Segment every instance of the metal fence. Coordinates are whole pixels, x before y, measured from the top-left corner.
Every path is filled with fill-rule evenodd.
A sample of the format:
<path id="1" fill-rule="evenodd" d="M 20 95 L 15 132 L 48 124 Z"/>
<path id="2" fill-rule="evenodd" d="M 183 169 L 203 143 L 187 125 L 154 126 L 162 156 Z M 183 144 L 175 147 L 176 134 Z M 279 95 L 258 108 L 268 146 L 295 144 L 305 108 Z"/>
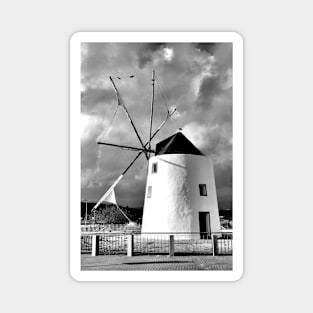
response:
<path id="1" fill-rule="evenodd" d="M 92 250 L 92 236 L 90 235 L 82 235 L 81 238 L 81 254 L 91 254 Z"/>
<path id="2" fill-rule="evenodd" d="M 127 254 L 127 235 L 129 234 L 121 233 L 119 234 L 111 234 L 99 235 L 99 249 L 98 254 L 108 255 Z"/>
<path id="3" fill-rule="evenodd" d="M 226 255 L 231 254 L 232 256 L 233 248 L 233 234 L 231 233 L 224 232 L 219 235 L 221 236 L 217 236 L 217 254 L 222 255 Z"/>
<path id="4" fill-rule="evenodd" d="M 173 236 L 174 250 L 175 255 L 232 255 L 233 251 L 233 238 L 232 233 L 224 233 L 148 233 L 132 234 L 132 247 L 133 255 L 156 255 L 169 254 L 170 250 L 170 236 Z M 92 236 L 98 236 L 97 255 L 110 255 L 127 254 L 128 242 L 129 233 L 97 233 L 99 234 L 90 235 L 90 234 L 81 236 L 81 254 L 92 253 Z"/>
<path id="5" fill-rule="evenodd" d="M 169 235 L 167 234 L 138 234 L 134 235 L 134 250 L 133 248 L 134 255 L 153 254 L 168 254 L 169 252 Z"/>
<path id="6" fill-rule="evenodd" d="M 184 255 L 195 254 L 212 255 L 213 253 L 213 238 L 210 234 L 206 233 L 200 233 L 200 237 L 199 234 L 193 234 L 188 238 L 186 238 L 186 235 L 182 234 L 175 234 L 174 239 L 175 245 L 174 250 L 175 248 L 175 255 Z"/>

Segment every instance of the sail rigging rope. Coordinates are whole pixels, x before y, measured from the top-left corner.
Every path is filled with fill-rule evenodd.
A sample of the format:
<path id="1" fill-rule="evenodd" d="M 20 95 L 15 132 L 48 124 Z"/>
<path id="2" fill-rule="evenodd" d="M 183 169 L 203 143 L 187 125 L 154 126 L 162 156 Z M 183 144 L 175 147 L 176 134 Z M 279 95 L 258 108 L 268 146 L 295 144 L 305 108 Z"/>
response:
<path id="1" fill-rule="evenodd" d="M 102 138 L 107 136 L 107 135 L 111 128 L 111 126 L 116 116 L 118 109 L 119 105 L 117 104 L 115 111 L 107 127 L 105 127 L 101 134 L 97 137 L 97 141 L 101 141 Z M 98 183 L 100 178 L 100 176 L 99 178 L 100 172 L 100 167 L 99 163 L 102 156 L 102 150 L 100 146 L 98 144 L 98 149 L 96 165 L 96 176 L 95 178 Z M 118 159 L 115 160 L 119 160 L 120 158 L 120 154 Z"/>
<path id="2" fill-rule="evenodd" d="M 118 164 L 119 164 L 123 155 L 122 151 L 120 149 L 115 155 L 113 163 L 109 166 L 113 169 L 116 169 Z M 97 162 L 96 177 L 96 181 L 99 182 L 100 169 L 99 162 L 102 157 L 102 151 L 103 151 L 99 145 L 98 148 Z M 115 111 L 112 119 L 111 122 L 112 123 L 115 117 L 116 117 L 118 131 L 119 142 L 121 143 L 120 130 L 118 116 L 116 116 L 117 113 L 117 108 Z M 100 200 L 102 196 L 100 196 L 97 200 L 96 204 Z M 117 107 L 118 109 L 118 106 Z"/>
<path id="3" fill-rule="evenodd" d="M 114 119 L 116 116 L 119 106 L 117 103 L 116 109 L 111 119 L 111 120 L 106 128 L 104 128 L 104 129 L 100 135 L 97 139 L 99 142 L 100 140 L 100 139 L 106 136 L 110 129 Z"/>
<path id="4" fill-rule="evenodd" d="M 156 83 L 160 91 L 161 95 L 162 98 L 165 105 L 167 109 L 167 112 L 169 112 L 169 108 L 166 101 L 165 96 L 165 94 L 162 89 L 159 83 L 157 78 L 155 78 Z"/>
<path id="5" fill-rule="evenodd" d="M 158 81 L 157 77 L 155 78 L 159 91 L 160 89 L 161 96 L 167 109 L 167 113 L 169 114 L 169 107 L 167 103 L 166 98 L 165 92 L 161 86 L 161 85 Z M 178 129 L 178 125 L 177 120 L 173 118 L 173 119 L 170 120 L 173 121 L 177 129 Z M 175 106 L 176 108 L 177 99 L 175 102 Z M 177 113 L 178 112 L 174 113 L 177 114 Z"/>

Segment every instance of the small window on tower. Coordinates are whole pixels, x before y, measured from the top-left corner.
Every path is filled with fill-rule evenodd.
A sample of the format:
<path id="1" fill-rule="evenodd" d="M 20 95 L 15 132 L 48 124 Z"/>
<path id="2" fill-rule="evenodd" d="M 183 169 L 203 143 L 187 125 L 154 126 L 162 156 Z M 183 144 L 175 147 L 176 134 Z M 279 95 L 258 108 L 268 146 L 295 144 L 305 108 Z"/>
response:
<path id="1" fill-rule="evenodd" d="M 148 186 L 147 194 L 147 198 L 151 198 L 152 194 L 152 186 Z"/>
<path id="2" fill-rule="evenodd" d="M 207 191 L 206 184 L 199 184 L 200 197 L 201 196 L 207 196 Z"/>
<path id="3" fill-rule="evenodd" d="M 152 166 L 152 173 L 157 173 L 157 163 L 153 163 Z"/>

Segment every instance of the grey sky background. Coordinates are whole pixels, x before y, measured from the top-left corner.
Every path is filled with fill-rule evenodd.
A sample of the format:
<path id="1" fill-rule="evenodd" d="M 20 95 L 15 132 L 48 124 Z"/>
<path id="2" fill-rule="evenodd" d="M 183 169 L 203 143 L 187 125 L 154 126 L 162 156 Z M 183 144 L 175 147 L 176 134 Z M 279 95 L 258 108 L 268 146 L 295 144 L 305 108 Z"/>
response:
<path id="1" fill-rule="evenodd" d="M 155 99 L 153 129 L 155 130 L 165 117 L 168 108 L 176 107 L 178 112 L 167 123 L 153 141 L 152 145 L 175 133 L 181 126 L 185 135 L 204 153 L 212 157 L 214 165 L 218 197 L 220 208 L 227 209 L 232 207 L 232 47 L 230 43 L 203 43 L 199 44 L 187 43 L 84 43 L 81 47 L 81 179 L 82 197 L 90 201 L 97 201 L 138 153 L 116 148 L 96 145 L 98 141 L 141 147 L 123 109 L 119 106 L 115 119 L 110 123 L 117 107 L 117 98 L 108 76 L 116 77 L 115 82 L 144 142 L 148 141 L 151 94 L 151 77 L 152 69 L 156 69 Z M 118 203 L 122 205 L 143 206 L 147 164 L 143 154 L 115 189 Z"/>

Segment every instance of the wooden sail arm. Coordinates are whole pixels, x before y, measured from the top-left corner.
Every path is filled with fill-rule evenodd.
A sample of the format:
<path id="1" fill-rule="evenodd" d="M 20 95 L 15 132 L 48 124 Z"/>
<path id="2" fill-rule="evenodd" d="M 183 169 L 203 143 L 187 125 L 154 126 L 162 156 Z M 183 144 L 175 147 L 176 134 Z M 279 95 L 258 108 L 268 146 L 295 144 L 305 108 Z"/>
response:
<path id="1" fill-rule="evenodd" d="M 152 93 L 151 104 L 150 119 L 149 136 L 149 144 L 148 148 L 151 149 L 151 145 L 152 129 L 153 117 L 154 101 L 154 93 L 155 77 L 155 70 L 153 70 L 152 75 Z M 150 155 L 149 156 L 150 158 Z"/>
<path id="2" fill-rule="evenodd" d="M 130 219 L 123 211 L 120 207 L 116 204 L 117 207 L 123 215 L 128 221 L 129 223 L 133 223 L 132 219 L 131 221 Z"/>
<path id="3" fill-rule="evenodd" d="M 128 110 L 125 105 L 122 99 L 114 82 L 111 76 L 109 77 L 111 81 L 117 95 L 119 103 L 123 108 L 128 118 L 129 119 L 132 126 L 141 145 L 143 149 L 147 160 L 149 159 L 148 154 L 145 150 L 145 148 L 141 138 L 136 128 L 128 111 Z"/>
<path id="4" fill-rule="evenodd" d="M 152 153 L 155 153 L 155 150 L 145 148 L 145 149 L 134 147 L 127 146 L 123 145 L 118 145 L 110 143 L 101 142 L 97 142 L 97 144 L 102 145 L 104 145 L 116 147 L 128 150 L 135 151 L 140 151 L 144 152 L 144 151 Z"/>

